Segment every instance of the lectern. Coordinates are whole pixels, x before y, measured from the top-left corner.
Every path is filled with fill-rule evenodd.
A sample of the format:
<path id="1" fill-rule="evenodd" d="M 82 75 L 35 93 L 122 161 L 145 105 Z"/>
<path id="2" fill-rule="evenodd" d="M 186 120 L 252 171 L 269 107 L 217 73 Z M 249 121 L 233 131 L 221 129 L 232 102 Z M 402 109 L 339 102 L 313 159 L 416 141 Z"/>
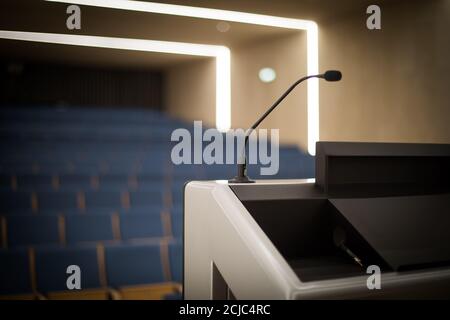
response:
<path id="1" fill-rule="evenodd" d="M 184 299 L 283 299 L 450 298 L 450 145 L 425 144 L 323 142 L 318 142 L 316 148 L 316 178 L 306 180 L 260 180 L 250 184 L 231 184 L 226 181 L 194 181 L 186 184 L 184 194 Z M 381 289 L 369 289 L 367 267 L 376 265 L 381 271 Z"/>

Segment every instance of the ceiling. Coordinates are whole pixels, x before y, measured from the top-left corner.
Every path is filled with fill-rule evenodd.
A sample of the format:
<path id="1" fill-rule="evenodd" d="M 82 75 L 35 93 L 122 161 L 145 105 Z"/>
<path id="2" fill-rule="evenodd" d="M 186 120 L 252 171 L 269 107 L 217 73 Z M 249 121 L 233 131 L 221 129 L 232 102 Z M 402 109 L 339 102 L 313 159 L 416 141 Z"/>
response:
<path id="1" fill-rule="evenodd" d="M 0 30 L 6 30 L 63 33 L 173 41 L 222 45 L 232 48 L 245 45 L 254 41 L 261 41 L 267 38 L 285 36 L 296 31 L 271 27 L 229 22 L 228 32 L 220 32 L 217 27 L 219 21 L 112 9 L 82 6 L 81 30 L 73 31 L 68 30 L 65 25 L 67 16 L 66 11 L 67 5 L 62 3 L 51 3 L 43 1 L 15 0 L 2 0 L 0 6 Z M 125 67 L 141 67 L 156 68 L 201 58 L 191 56 L 138 52 L 58 45 L 29 43 L 10 40 L 0 40 L 0 56 L 4 59 L 40 61 L 55 61 L 74 64 L 83 63 L 99 65 L 111 65 Z M 337 17 L 359 10 L 363 10 L 373 1 L 365 0 L 271 0 L 170 0 L 161 2 L 249 12 L 315 20 L 320 24 Z"/>

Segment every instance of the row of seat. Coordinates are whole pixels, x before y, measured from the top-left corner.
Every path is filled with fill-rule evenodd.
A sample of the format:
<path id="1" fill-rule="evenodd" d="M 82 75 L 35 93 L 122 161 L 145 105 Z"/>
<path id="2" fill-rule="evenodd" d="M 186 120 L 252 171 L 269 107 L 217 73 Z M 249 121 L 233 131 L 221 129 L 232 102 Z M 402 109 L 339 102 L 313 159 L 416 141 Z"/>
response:
<path id="1" fill-rule="evenodd" d="M 189 177 L 199 178 L 204 170 L 198 166 L 183 168 L 173 166 L 170 160 L 170 132 L 183 124 L 154 111 L 78 109 L 57 110 L 50 108 L 23 109 L 0 109 L 0 211 L 0 293 L 0 300 L 7 295 L 21 295 L 25 298 L 45 297 L 50 298 L 144 298 L 148 299 L 159 298 L 180 288 L 182 269 L 182 243 L 173 241 L 182 237 L 182 186 Z M 81 291 L 71 291 L 66 287 L 67 269 L 72 264 L 81 268 Z"/>
<path id="2" fill-rule="evenodd" d="M 0 216 L 0 248 L 9 248 L 21 246 L 54 244 L 59 245 L 71 245 L 90 242 L 106 242 L 129 241 L 153 238 L 181 238 L 182 216 L 178 211 L 173 213 L 163 212 L 159 214 L 143 214 L 139 213 L 129 214 L 108 214 L 88 215 L 84 214 L 70 215 L 24 215 Z"/>
<path id="3" fill-rule="evenodd" d="M 128 156 L 124 151 L 118 152 L 114 151 L 104 152 L 98 149 L 94 155 L 92 151 L 76 150 L 68 150 L 66 145 L 66 152 L 60 154 L 61 151 L 47 151 L 41 147 L 38 151 L 29 150 L 26 152 L 11 152 L 11 149 L 4 152 L 9 155 L 0 158 L 0 165 L 14 169 L 19 166 L 32 165 L 39 166 L 43 166 L 47 164 L 53 164 L 61 166 L 70 165 L 76 168 L 84 166 L 95 167 L 93 166 L 103 167 L 111 169 L 117 168 L 119 164 L 129 167 L 134 166 L 139 166 L 149 171 L 151 166 L 164 166 L 170 163 L 170 154 L 164 151 L 159 154 L 152 151 L 147 154 L 137 155 L 138 151 L 134 150 L 130 151 Z"/>
<path id="4" fill-rule="evenodd" d="M 232 165 L 224 165 L 224 169 L 218 169 L 219 165 L 195 165 L 183 164 L 183 167 L 179 166 L 171 168 L 173 166 L 169 160 L 165 162 L 144 165 L 136 163 L 130 164 L 122 163 L 111 163 L 101 162 L 94 164 L 76 164 L 72 161 L 54 162 L 48 161 L 39 163 L 35 161 L 30 156 L 30 160 L 25 162 L 15 162 L 12 164 L 0 164 L 0 174 L 7 175 L 68 175 L 78 175 L 101 176 L 101 175 L 150 176 L 159 179 L 170 175 L 179 178 L 185 178 L 185 179 L 202 177 L 204 179 L 210 176 L 213 180 L 218 173 L 222 178 L 236 167 Z"/>
<path id="5" fill-rule="evenodd" d="M 22 109 L 0 108 L 0 197 L 0 245 L 0 294 L 27 294 L 32 297 L 43 295 L 49 298 L 67 298 L 80 294 L 66 289 L 66 268 L 70 265 L 79 265 L 82 272 L 82 292 L 86 298 L 115 296 L 142 298 L 158 298 L 173 291 L 174 282 L 181 283 L 182 265 L 182 217 L 183 186 L 187 180 L 228 179 L 236 174 L 236 165 L 196 165 L 192 164 L 174 165 L 171 160 L 172 143 L 169 138 L 173 129 L 183 127 L 192 132 L 192 123 L 183 123 L 155 111 L 129 109 L 125 110 L 85 108 L 59 109 L 40 107 Z M 259 176 L 259 165 L 248 165 L 249 175 L 253 178 L 308 178 L 314 175 L 314 159 L 295 147 L 280 147 L 280 172 L 274 177 Z M 234 158 L 238 155 L 235 147 Z M 31 249 L 23 248 L 31 244 Z"/>
<path id="6" fill-rule="evenodd" d="M 164 122 L 173 124 L 176 120 L 169 118 L 163 113 L 157 110 L 129 108 L 89 108 L 81 106 L 72 106 L 69 108 L 62 106 L 57 108 L 40 104 L 39 106 L 32 106 L 25 108 L 18 108 L 14 106 L 3 106 L 0 112 L 0 120 L 5 122 L 36 123 L 50 122 L 51 123 L 64 121 L 64 122 L 81 124 L 82 123 L 90 123 L 94 125 L 101 123 L 118 124 L 118 125 L 127 123 L 132 124 L 153 124 L 156 122 Z"/>
<path id="7" fill-rule="evenodd" d="M 165 193 L 156 186 L 154 188 L 144 191 L 97 191 L 85 192 L 81 191 L 77 192 L 13 192 L 0 192 L 0 214 L 8 215 L 22 213 L 62 213 L 67 214 L 77 212 L 99 212 L 127 211 L 131 209 L 141 209 L 145 211 L 159 207 L 167 207 L 182 203 L 182 194 L 181 190 L 175 194 Z"/>
<path id="8" fill-rule="evenodd" d="M 110 296 L 117 298 L 161 298 L 166 294 L 173 292 L 182 279 L 182 245 L 178 242 L 158 241 L 145 243 L 93 245 L 61 248 L 49 246 L 43 247 L 0 250 L 0 299 L 11 298 L 26 298 L 30 299 L 41 297 L 60 299 L 80 298 L 89 299 L 93 298 L 106 299 Z M 80 275 L 81 290 L 69 290 L 67 283 L 71 272 L 69 266 L 79 267 Z"/>
<path id="9" fill-rule="evenodd" d="M 172 169 L 170 161 L 163 165 L 153 165 L 143 166 L 139 164 L 126 165 L 116 164 L 102 164 L 74 165 L 73 162 L 36 164 L 31 161 L 29 163 L 16 163 L 13 165 L 4 165 L 0 164 L 0 174 L 7 175 L 46 175 L 59 176 L 68 175 L 93 176 L 112 175 L 135 176 L 148 176 L 152 177 L 156 180 L 169 176 L 179 179 L 182 178 L 186 180 L 208 180 L 227 179 L 231 176 L 236 174 L 236 165 L 197 165 L 183 164 Z M 308 157 L 304 159 L 300 157 L 289 161 L 285 160 L 281 160 L 279 164 L 279 170 L 277 174 L 268 176 L 260 175 L 260 165 L 249 165 L 248 169 L 253 177 L 262 179 L 299 178 L 310 178 L 314 176 L 314 164 L 310 161 Z"/>
<path id="10" fill-rule="evenodd" d="M 146 175 L 105 175 L 95 176 L 75 174 L 59 175 L 21 174 L 23 175 L 0 174 L 0 191 L 66 191 L 80 191 L 84 190 L 88 191 L 109 190 L 123 191 L 128 190 L 134 191 L 137 190 L 150 190 L 155 189 L 158 185 L 164 187 L 166 182 L 163 176 L 158 177 Z"/>
<path id="11" fill-rule="evenodd" d="M 165 164 L 151 164 L 147 165 L 137 164 L 131 164 L 127 165 L 126 163 L 120 164 L 109 164 L 101 162 L 94 164 L 76 164 L 72 161 L 56 162 L 50 162 L 52 161 L 38 163 L 30 158 L 30 159 L 27 163 L 17 162 L 13 164 L 0 164 L 0 173 L 7 174 L 36 174 L 59 175 L 69 174 L 92 175 L 112 174 L 135 175 L 139 174 L 146 175 L 153 175 L 159 178 L 165 175 Z"/>
<path id="12" fill-rule="evenodd" d="M 196 171 L 168 170 L 164 175 L 162 172 L 160 176 L 146 175 L 123 175 L 119 174 L 103 175 L 69 174 L 54 175 L 46 174 L 0 174 L 0 192 L 5 191 L 24 191 L 28 192 L 33 191 L 87 191 L 130 191 L 164 189 L 168 187 L 177 188 L 183 185 L 190 177 L 195 179 Z M 210 174 L 225 174 L 225 169 L 221 172 L 211 170 Z M 225 168 L 227 173 L 231 173 L 235 167 L 231 168 Z M 170 180 L 165 177 L 170 174 L 174 177 Z"/>
<path id="13" fill-rule="evenodd" d="M 221 171 L 211 166 L 205 168 L 201 167 L 192 171 L 175 169 L 173 173 L 169 173 L 164 167 L 160 167 L 158 172 L 154 169 L 150 172 L 144 172 L 137 168 L 128 170 L 130 168 L 120 168 L 120 171 L 116 170 L 111 172 L 112 169 L 99 170 L 96 168 L 85 167 L 81 168 L 72 167 L 62 168 L 56 165 L 54 166 L 48 164 L 44 167 L 28 165 L 22 168 L 18 167 L 14 170 L 0 166 L 0 174 L 4 176 L 7 175 L 20 176 L 31 175 L 36 176 L 36 180 L 42 179 L 38 182 L 51 183 L 51 188 L 55 189 L 67 185 L 73 189 L 71 185 L 59 178 L 65 176 L 78 176 L 79 180 L 87 182 L 84 186 L 96 190 L 100 185 L 99 177 L 109 175 L 120 175 L 125 178 L 121 178 L 116 181 L 111 181 L 112 186 L 117 186 L 118 182 L 126 180 L 126 176 L 130 177 L 131 184 L 130 188 L 136 189 L 140 186 L 145 186 L 147 182 L 160 184 L 163 179 L 168 176 L 172 176 L 176 181 L 181 180 L 185 181 L 194 180 L 219 180 L 228 179 L 236 174 L 236 166 L 228 166 Z M 314 167 L 289 169 L 290 168 L 280 169 L 276 175 L 266 176 L 260 174 L 259 167 L 249 165 L 248 169 L 254 178 L 267 179 L 273 179 L 288 176 L 292 176 L 311 177 L 307 173 L 313 171 Z M 20 186 L 18 181 L 13 182 L 9 179 L 2 184 L 13 190 L 20 190 L 14 186 Z M 36 184 L 28 184 L 22 181 L 21 185 L 29 190 L 33 189 Z M 141 181 L 141 183 L 133 177 L 146 176 L 149 181 Z M 126 182 L 121 185 L 125 186 L 130 182 Z M 47 176 L 54 177 L 48 180 Z M 107 185 L 103 183 L 103 188 Z M 92 177 L 87 180 L 86 177 Z"/>

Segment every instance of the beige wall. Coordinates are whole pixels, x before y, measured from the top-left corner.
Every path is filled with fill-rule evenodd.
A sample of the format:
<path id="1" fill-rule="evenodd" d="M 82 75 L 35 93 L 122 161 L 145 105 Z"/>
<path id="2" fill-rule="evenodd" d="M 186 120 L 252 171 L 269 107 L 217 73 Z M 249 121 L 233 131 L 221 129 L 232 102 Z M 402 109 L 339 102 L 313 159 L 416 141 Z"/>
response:
<path id="1" fill-rule="evenodd" d="M 343 71 L 343 80 L 336 86 L 321 82 L 321 99 L 320 128 L 321 140 L 343 140 L 405 142 L 425 142 L 450 143 L 450 97 L 448 76 L 450 69 L 450 1 L 403 1 L 390 5 L 382 4 L 382 29 L 378 31 L 370 31 L 365 26 L 365 13 L 358 13 L 320 26 L 320 65 L 323 70 L 335 67 Z"/>
<path id="2" fill-rule="evenodd" d="M 237 48 L 231 48 L 232 108 L 232 128 L 248 128 L 293 82 L 306 73 L 306 38 L 303 32 L 296 32 L 280 38 L 265 39 L 253 42 Z M 173 66 L 166 72 L 166 103 L 168 111 L 171 115 L 188 120 L 203 120 L 207 125 L 215 126 L 215 66 L 213 58 Z M 280 128 L 280 140 L 286 143 L 296 143 L 306 148 L 307 141 L 306 86 L 302 86 L 292 93 L 268 119 L 261 124 L 260 128 Z M 258 75 L 260 68 L 271 67 L 277 71 L 277 79 L 271 83 L 264 83 L 259 80 Z"/>
<path id="3" fill-rule="evenodd" d="M 196 60 L 192 62 L 177 64 L 167 69 L 165 73 L 165 103 L 168 113 L 174 117 L 190 121 L 199 120 L 204 121 L 205 125 L 215 126 L 215 76 L 216 64 L 214 58 L 204 58 L 206 59 Z"/>
<path id="4" fill-rule="evenodd" d="M 254 43 L 250 43 L 243 47 L 232 50 L 232 127 L 247 128 L 253 124 L 291 84 L 306 73 L 306 38 L 304 32 L 298 32 L 279 38 L 262 40 Z M 293 143 L 298 144 L 305 148 L 307 147 L 307 140 L 306 85 L 299 87 L 289 95 L 277 109 L 261 124 L 259 128 L 280 128 L 280 140 L 286 143 Z M 277 72 L 277 79 L 270 83 L 264 83 L 259 80 L 258 73 L 263 67 L 271 67 Z"/>
<path id="5" fill-rule="evenodd" d="M 450 1 L 398 1 L 382 4 L 382 31 L 371 31 L 366 29 L 366 12 L 356 12 L 319 25 L 320 70 L 339 68 L 343 73 L 343 80 L 338 83 L 320 82 L 320 140 L 427 142 L 450 143 L 450 92 L 447 78 L 450 73 L 450 35 Z M 300 76 L 306 74 L 306 41 L 304 32 L 298 32 L 280 38 L 260 40 L 238 48 L 232 48 L 232 127 L 248 127 L 293 82 Z M 190 120 L 201 119 L 213 126 L 215 121 L 215 66 L 212 59 L 172 67 L 168 73 L 167 82 L 167 105 L 171 114 Z M 306 85 L 293 92 L 277 110 L 262 124 L 262 128 L 280 128 L 281 142 L 296 143 L 306 150 L 307 132 L 306 123 Z M 278 77 L 275 82 L 268 84 L 260 82 L 258 78 L 259 69 L 267 66 L 276 69 Z"/>

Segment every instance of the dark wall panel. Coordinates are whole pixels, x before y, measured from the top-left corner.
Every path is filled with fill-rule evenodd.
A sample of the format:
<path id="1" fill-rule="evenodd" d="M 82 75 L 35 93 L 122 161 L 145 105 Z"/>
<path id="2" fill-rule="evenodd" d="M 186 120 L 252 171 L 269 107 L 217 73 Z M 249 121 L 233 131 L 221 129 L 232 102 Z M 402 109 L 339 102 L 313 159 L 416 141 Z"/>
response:
<path id="1" fill-rule="evenodd" d="M 0 82 L 2 89 L 0 95 L 0 105 L 7 105 L 69 105 L 81 106 L 85 105 L 96 106 L 124 106 L 145 107 L 157 109 L 163 109 L 162 93 L 163 77 L 161 72 L 152 70 L 141 70 L 109 69 L 81 66 L 83 67 L 46 64 L 25 64 L 2 62 L 1 67 Z"/>

